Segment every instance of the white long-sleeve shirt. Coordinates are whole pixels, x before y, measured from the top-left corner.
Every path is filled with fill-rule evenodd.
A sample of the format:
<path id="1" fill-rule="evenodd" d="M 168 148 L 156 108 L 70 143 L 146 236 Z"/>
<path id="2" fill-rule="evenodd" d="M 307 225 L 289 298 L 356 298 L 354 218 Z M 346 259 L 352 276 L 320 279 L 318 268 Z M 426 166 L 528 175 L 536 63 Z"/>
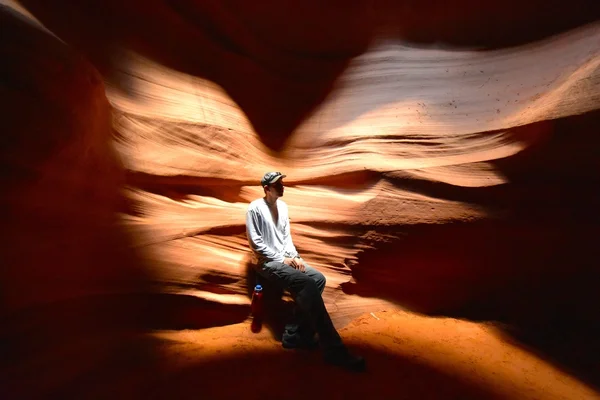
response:
<path id="1" fill-rule="evenodd" d="M 250 203 L 246 215 L 246 227 L 249 244 L 255 255 L 255 261 L 258 263 L 273 261 L 283 262 L 285 257 L 296 257 L 298 253 L 293 243 L 290 231 L 290 224 L 287 204 L 279 199 L 275 202 L 278 212 L 278 221 L 274 221 L 269 207 L 264 198 L 260 198 Z"/>

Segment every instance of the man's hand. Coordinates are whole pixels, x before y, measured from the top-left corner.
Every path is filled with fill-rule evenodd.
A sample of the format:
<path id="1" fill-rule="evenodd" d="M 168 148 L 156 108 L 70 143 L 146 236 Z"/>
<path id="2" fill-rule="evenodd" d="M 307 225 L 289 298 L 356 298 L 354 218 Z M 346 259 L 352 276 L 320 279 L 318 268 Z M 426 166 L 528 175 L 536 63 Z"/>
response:
<path id="1" fill-rule="evenodd" d="M 284 258 L 284 263 L 302 272 L 305 272 L 305 267 L 302 259 L 298 257 L 294 257 L 296 258 Z"/>

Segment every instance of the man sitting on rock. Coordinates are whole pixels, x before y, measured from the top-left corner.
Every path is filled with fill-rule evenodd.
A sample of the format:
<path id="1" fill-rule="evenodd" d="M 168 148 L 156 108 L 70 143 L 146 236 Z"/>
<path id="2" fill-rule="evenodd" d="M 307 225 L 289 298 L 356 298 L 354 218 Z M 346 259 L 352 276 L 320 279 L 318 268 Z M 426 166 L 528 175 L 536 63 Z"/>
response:
<path id="1" fill-rule="evenodd" d="M 261 181 L 265 196 L 250 203 L 246 216 L 246 225 L 249 244 L 256 257 L 258 274 L 281 289 L 289 291 L 295 300 L 298 311 L 295 322 L 286 326 L 282 342 L 284 348 L 307 348 L 316 347 L 315 331 L 318 335 L 320 344 L 323 350 L 326 362 L 355 371 L 365 370 L 365 360 L 361 357 L 350 354 L 344 345 L 330 318 L 323 301 L 322 296 L 326 281 L 322 273 L 308 265 L 299 255 L 293 243 L 290 230 L 290 224 L 287 205 L 280 198 L 284 192 L 283 179 L 287 176 L 277 172 L 267 172 Z"/>

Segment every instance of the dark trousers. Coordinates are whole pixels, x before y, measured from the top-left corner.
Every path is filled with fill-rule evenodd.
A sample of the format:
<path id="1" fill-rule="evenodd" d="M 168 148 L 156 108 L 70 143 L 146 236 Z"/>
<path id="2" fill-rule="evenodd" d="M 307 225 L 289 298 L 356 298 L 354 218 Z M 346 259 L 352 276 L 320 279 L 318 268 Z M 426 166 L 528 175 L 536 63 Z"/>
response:
<path id="1" fill-rule="evenodd" d="M 284 263 L 272 261 L 260 265 L 257 271 L 261 276 L 281 289 L 289 291 L 295 301 L 297 308 L 294 321 L 286 326 L 286 335 L 293 335 L 297 334 L 306 335 L 317 333 L 322 347 L 326 349 L 342 345 L 342 341 L 332 322 L 322 299 L 322 293 L 325 287 L 326 280 L 323 274 L 306 264 L 306 271 L 302 272 Z"/>

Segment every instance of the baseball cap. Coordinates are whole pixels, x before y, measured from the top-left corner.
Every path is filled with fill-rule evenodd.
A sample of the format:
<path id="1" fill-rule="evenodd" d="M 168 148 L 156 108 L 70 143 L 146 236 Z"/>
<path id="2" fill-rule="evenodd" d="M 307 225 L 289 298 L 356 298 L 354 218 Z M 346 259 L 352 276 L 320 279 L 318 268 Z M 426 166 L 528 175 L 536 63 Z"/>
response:
<path id="1" fill-rule="evenodd" d="M 277 182 L 279 179 L 287 177 L 286 176 L 280 172 L 267 172 L 263 177 L 261 181 L 261 186 L 265 186 Z"/>

